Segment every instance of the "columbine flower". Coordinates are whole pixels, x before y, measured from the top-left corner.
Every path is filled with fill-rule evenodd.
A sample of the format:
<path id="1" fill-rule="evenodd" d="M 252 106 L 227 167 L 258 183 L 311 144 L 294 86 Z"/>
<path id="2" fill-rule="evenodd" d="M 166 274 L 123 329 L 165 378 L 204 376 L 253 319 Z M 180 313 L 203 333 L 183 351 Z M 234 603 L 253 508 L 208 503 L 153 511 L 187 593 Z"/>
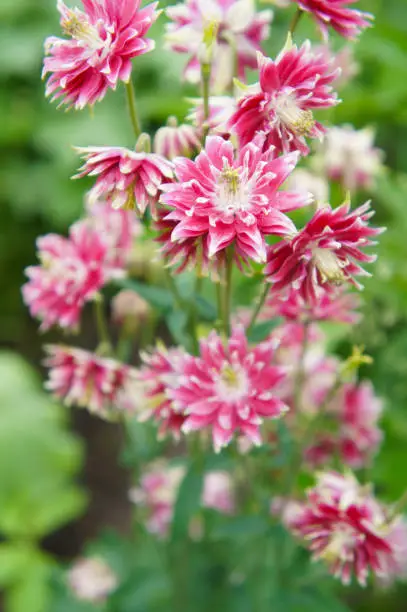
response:
<path id="1" fill-rule="evenodd" d="M 328 37 L 328 26 L 332 27 L 338 33 L 348 39 L 355 39 L 361 32 L 365 28 L 370 26 L 370 20 L 374 18 L 371 14 L 354 9 L 349 8 L 349 5 L 355 3 L 357 0 L 292 0 L 297 3 L 300 9 L 309 13 L 315 18 L 326 40 Z"/>
<path id="2" fill-rule="evenodd" d="M 285 235 L 295 233 L 295 227 L 285 213 L 308 203 L 308 199 L 294 193 L 276 192 L 295 166 L 298 156 L 293 154 L 276 158 L 271 150 L 262 153 L 263 138 L 259 137 L 240 151 L 235 160 L 233 144 L 213 135 L 207 139 L 205 148 L 194 161 L 181 158 L 175 159 L 175 170 L 178 182 L 161 186 L 164 192 L 162 201 L 175 209 L 165 218 L 178 223 L 172 233 L 172 240 L 179 242 L 192 238 L 207 237 L 208 256 L 212 257 L 235 242 L 238 254 L 262 263 L 265 259 L 266 251 L 265 235 Z"/>
<path id="3" fill-rule="evenodd" d="M 160 195 L 160 191 L 163 182 L 171 180 L 173 176 L 172 164 L 160 155 L 150 153 L 133 151 L 122 147 L 85 147 L 76 149 L 85 162 L 74 178 L 80 178 L 87 175 L 98 177 L 94 186 L 89 193 L 90 201 L 96 201 L 102 198 L 106 199 L 115 209 L 122 208 L 126 210 L 133 210 L 138 209 L 142 215 L 150 203 L 153 211 Z"/>
<path id="4" fill-rule="evenodd" d="M 49 369 L 49 377 L 45 386 L 55 397 L 61 400 L 68 406 L 74 405 L 80 407 L 86 408 L 91 412 L 103 417 L 108 417 L 116 411 L 125 409 L 128 404 L 126 400 L 127 386 L 132 378 L 132 369 L 128 366 L 112 359 L 100 357 L 96 354 L 77 348 L 60 345 L 46 345 L 47 358 L 44 363 Z"/>
<path id="5" fill-rule="evenodd" d="M 224 471 L 214 471 L 205 475 L 202 496 L 202 505 L 207 508 L 213 509 L 225 514 L 232 514 L 235 509 L 235 500 L 233 486 L 231 477 L 229 473 Z"/>
<path id="6" fill-rule="evenodd" d="M 207 126 L 212 134 L 220 135 L 226 138 L 230 137 L 230 130 L 228 127 L 228 123 L 236 108 L 236 100 L 230 96 L 213 96 L 209 98 L 209 117 L 207 121 Z M 192 106 L 191 112 L 189 113 L 188 118 L 201 132 L 204 128 L 205 124 L 204 106 L 203 99 L 188 99 Z"/>
<path id="7" fill-rule="evenodd" d="M 170 160 L 180 156 L 184 156 L 188 157 L 195 151 L 199 150 L 201 146 L 200 140 L 196 128 L 187 124 L 178 125 L 176 117 L 170 117 L 167 122 L 166 126 L 159 129 L 156 133 L 154 139 L 154 149 L 155 153 Z"/>
<path id="8" fill-rule="evenodd" d="M 375 180 L 382 170 L 383 151 L 373 146 L 375 134 L 373 129 L 367 128 L 360 130 L 355 130 L 352 126 L 346 125 L 342 127 L 333 127 L 328 130 L 319 157 L 313 161 L 331 180 L 340 182 L 346 190 L 353 191 L 360 189 L 371 189 L 374 185 Z"/>
<path id="9" fill-rule="evenodd" d="M 302 230 L 290 241 L 283 241 L 270 248 L 268 256 L 268 264 L 265 271 L 275 290 L 281 290 L 290 286 L 299 291 L 306 302 L 317 301 L 325 291 L 331 292 L 338 286 L 350 281 L 355 287 L 362 288 L 355 279 L 354 275 L 370 275 L 356 262 L 373 262 L 376 258 L 363 253 L 362 248 L 376 244 L 369 239 L 381 233 L 383 229 L 369 227 L 368 222 L 373 214 L 369 202 L 351 212 L 350 203 L 347 202 L 334 210 L 329 206 L 319 209 Z"/>
<path id="10" fill-rule="evenodd" d="M 132 67 L 131 59 L 154 49 L 154 41 L 145 38 L 150 27 L 159 15 L 156 11 L 157 2 L 140 9 L 141 0 L 120 0 L 113 2 L 109 0 L 83 0 L 84 12 L 76 8 L 72 10 L 66 6 L 62 0 L 58 0 L 57 7 L 61 15 L 60 21 L 63 31 L 69 38 L 63 39 L 53 36 L 46 39 L 45 46 L 46 57 L 44 61 L 43 76 L 51 75 L 47 81 L 46 94 L 54 99 L 61 99 L 61 103 L 77 109 L 81 109 L 103 99 L 108 89 L 115 89 L 119 81 L 129 82 Z"/>
<path id="11" fill-rule="evenodd" d="M 22 288 L 24 300 L 30 309 L 31 315 L 41 320 L 41 330 L 45 331 L 54 325 L 73 330 L 78 326 L 82 310 L 85 304 L 94 299 L 99 291 L 108 281 L 123 274 L 123 270 L 114 266 L 107 239 L 103 233 L 92 226 L 86 220 L 75 223 L 70 229 L 69 239 L 52 233 L 37 239 L 38 256 L 42 265 L 27 267 L 26 272 L 29 280 Z"/>
<path id="12" fill-rule="evenodd" d="M 212 77 L 213 75 L 212 91 L 223 93 L 231 83 L 234 76 L 244 79 L 246 68 L 256 68 L 256 53 L 260 48 L 260 43 L 268 37 L 272 14 L 270 10 L 256 12 L 253 0 L 186 0 L 183 4 L 179 4 L 169 8 L 165 11 L 172 22 L 167 27 L 166 39 L 169 48 L 177 52 L 190 54 L 191 58 L 185 68 L 185 78 L 191 82 L 198 83 L 201 77 L 200 51 L 207 29 L 211 27 L 216 40 L 216 46 L 213 54 Z M 234 73 L 236 62 L 237 62 L 238 75 Z"/>
<path id="13" fill-rule="evenodd" d="M 266 132 L 268 145 L 274 145 L 280 151 L 299 151 L 305 156 L 309 151 L 304 137 L 321 138 L 324 132 L 323 126 L 315 120 L 312 113 L 313 109 L 330 107 L 338 103 L 336 95 L 332 90 L 331 84 L 338 75 L 338 71 L 333 69 L 322 53 L 313 54 L 309 41 L 305 42 L 299 50 L 290 39 L 275 61 L 258 54 L 258 64 L 260 75 L 259 83 L 250 87 L 238 102 L 236 111 L 230 121 L 230 126 L 237 132 L 241 145 L 250 142 L 258 131 Z"/>
<path id="14" fill-rule="evenodd" d="M 186 433 L 211 427 L 215 451 L 219 452 L 221 448 L 228 445 L 235 433 L 239 432 L 254 444 L 261 444 L 260 426 L 264 418 L 279 418 L 288 408 L 274 393 L 274 389 L 284 377 L 284 369 L 270 365 L 274 351 L 272 342 L 261 343 L 254 348 L 250 349 L 242 327 L 235 327 L 228 343 L 224 346 L 220 337 L 213 331 L 207 339 L 201 341 L 199 357 L 191 357 L 184 365 L 183 375 L 176 386 L 168 391 L 179 411 L 184 413 L 187 417 L 182 429 Z"/>
<path id="15" fill-rule="evenodd" d="M 67 578 L 70 589 L 78 600 L 98 604 L 103 603 L 107 598 L 118 586 L 118 581 L 117 577 L 104 559 L 99 557 L 79 558 L 70 569 Z"/>
<path id="16" fill-rule="evenodd" d="M 303 538 L 312 552 L 315 559 L 321 559 L 327 562 L 331 572 L 345 584 L 350 584 L 353 573 L 359 583 L 364 587 L 370 572 L 382 579 L 391 578 L 394 573 L 399 572 L 401 550 L 394 537 L 395 532 L 399 529 L 400 517 L 391 518 L 388 510 L 374 499 L 368 488 L 360 486 L 352 475 L 344 476 L 335 472 L 327 472 L 319 474 L 316 485 L 307 492 L 308 501 L 297 512 L 297 517 L 290 517 L 290 527 L 295 534 Z"/>

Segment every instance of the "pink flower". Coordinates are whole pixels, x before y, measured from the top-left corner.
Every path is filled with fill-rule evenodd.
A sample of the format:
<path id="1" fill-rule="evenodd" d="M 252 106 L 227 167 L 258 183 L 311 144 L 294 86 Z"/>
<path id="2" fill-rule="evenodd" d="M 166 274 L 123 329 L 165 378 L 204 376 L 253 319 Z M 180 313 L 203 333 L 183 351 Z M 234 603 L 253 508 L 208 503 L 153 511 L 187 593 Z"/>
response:
<path id="1" fill-rule="evenodd" d="M 357 287 L 362 288 L 353 277 L 357 275 L 370 275 L 356 262 L 374 262 L 376 257 L 365 254 L 362 248 L 376 244 L 369 239 L 381 233 L 383 229 L 372 228 L 367 224 L 373 213 L 368 202 L 351 212 L 350 203 L 346 202 L 335 210 L 328 206 L 318 210 L 302 230 L 291 240 L 285 240 L 270 248 L 268 255 L 268 264 L 265 271 L 269 281 L 273 283 L 274 290 L 279 291 L 291 286 L 298 291 L 306 302 L 317 302 L 325 292 L 333 292 L 336 287 L 346 282 L 350 282 Z"/>
<path id="2" fill-rule="evenodd" d="M 191 56 L 185 70 L 185 79 L 198 84 L 201 74 L 201 50 L 207 26 L 213 24 L 215 30 L 216 43 L 213 55 L 212 72 L 213 81 L 211 90 L 217 93 L 222 93 L 231 85 L 233 77 L 238 76 L 244 81 L 246 68 L 256 68 L 256 53 L 261 47 L 261 42 L 268 37 L 272 14 L 270 10 L 256 12 L 253 0 L 187 0 L 183 3 L 168 8 L 166 12 L 172 23 L 168 24 L 166 38 L 168 46 L 174 51 L 187 54 Z M 235 74 L 236 50 L 238 75 Z"/>
<path id="3" fill-rule="evenodd" d="M 237 252 L 244 257 L 260 262 L 265 261 L 266 253 L 265 235 L 285 235 L 295 233 L 295 226 L 285 213 L 308 203 L 307 198 L 298 194 L 277 191 L 295 166 L 298 156 L 293 154 L 275 158 L 272 149 L 262 153 L 263 138 L 259 136 L 256 140 L 240 150 L 235 160 L 233 144 L 217 136 L 212 136 L 207 139 L 205 148 L 194 161 L 183 158 L 175 159 L 175 170 L 178 182 L 161 186 L 164 192 L 162 201 L 175 209 L 165 218 L 178 223 L 172 233 L 172 240 L 179 242 L 198 237 L 207 238 L 208 254 L 210 258 L 235 243 Z"/>
<path id="4" fill-rule="evenodd" d="M 61 103 L 77 109 L 81 109 L 103 99 L 108 89 L 115 89 L 119 81 L 129 82 L 132 67 L 131 59 L 154 49 L 154 41 L 144 37 L 158 16 L 156 9 L 158 3 L 153 3 L 140 10 L 141 0 L 82 0 L 85 12 L 76 8 L 72 10 L 66 6 L 62 0 L 58 0 L 57 7 L 61 15 L 60 23 L 64 32 L 70 38 L 64 39 L 52 36 L 46 39 L 45 46 L 46 56 L 44 62 L 43 77 L 50 73 L 47 83 L 46 96 L 52 96 L 52 100 L 61 99 Z"/>
<path id="5" fill-rule="evenodd" d="M 368 488 L 361 486 L 352 475 L 344 476 L 335 472 L 319 473 L 316 485 L 307 492 L 307 501 L 297 512 L 297 517 L 290 517 L 290 527 L 296 535 L 303 538 L 313 555 L 313 559 L 321 559 L 327 562 L 331 572 L 345 584 L 350 584 L 353 573 L 359 583 L 364 587 L 370 572 L 381 579 L 389 579 L 400 571 L 401 548 L 395 541 L 394 535 L 400 524 L 400 517 L 391 518 L 387 509 L 374 499 Z"/>
<path id="6" fill-rule="evenodd" d="M 338 75 L 338 71 L 333 69 L 322 53 L 313 54 L 309 40 L 299 49 L 289 41 L 275 61 L 258 54 L 258 62 L 260 82 L 249 88 L 238 102 L 236 111 L 230 121 L 230 125 L 236 132 L 242 146 L 252 140 L 257 132 L 262 131 L 267 135 L 266 146 L 274 145 L 278 151 L 286 152 L 299 150 L 304 156 L 310 152 L 304 137 L 322 139 L 324 127 L 313 119 L 312 109 L 327 108 L 338 103 L 337 96 L 333 93 L 331 84 Z"/>
<path id="7" fill-rule="evenodd" d="M 24 301 L 29 306 L 31 315 L 41 320 L 41 330 L 45 331 L 54 325 L 73 330 L 78 326 L 84 305 L 95 298 L 100 289 L 109 281 L 123 274 L 122 268 L 115 265 L 122 262 L 114 258 L 104 235 L 85 220 L 75 223 L 70 229 L 69 239 L 52 233 L 37 239 L 38 254 L 41 264 L 27 268 L 26 273 L 29 279 L 22 289 Z"/>
<path id="8" fill-rule="evenodd" d="M 186 124 L 178 125 L 176 117 L 170 117 L 167 122 L 166 126 L 159 129 L 156 133 L 154 139 L 154 149 L 155 153 L 170 160 L 178 156 L 190 156 L 195 151 L 201 149 L 201 144 L 197 129 L 190 125 Z"/>
<path id="9" fill-rule="evenodd" d="M 213 509 L 225 514 L 233 514 L 235 507 L 235 502 L 233 486 L 230 474 L 224 471 L 214 471 L 206 474 L 204 480 L 204 485 L 202 495 L 202 504 L 204 507 Z"/>
<path id="10" fill-rule="evenodd" d="M 145 212 L 147 205 L 151 205 L 153 212 L 160 195 L 160 191 L 163 182 L 171 180 L 173 176 L 172 164 L 160 155 L 134 151 L 121 147 L 85 147 L 76 149 L 85 162 L 73 178 L 81 178 L 88 175 L 98 177 L 94 186 L 89 193 L 90 201 L 96 201 L 104 197 L 114 208 L 123 208 L 127 210 L 133 210 L 137 208 L 141 214 Z"/>
<path id="11" fill-rule="evenodd" d="M 108 417 L 126 406 L 127 385 L 131 382 L 133 370 L 128 366 L 112 359 L 100 357 L 96 354 L 77 348 L 60 345 L 46 345 L 47 358 L 44 363 L 49 369 L 49 378 L 45 385 L 50 392 L 68 406 L 74 405 L 85 408 L 91 412 L 103 417 Z"/>
<path id="12" fill-rule="evenodd" d="M 221 448 L 229 444 L 235 433 L 239 432 L 254 444 L 261 444 L 260 426 L 264 418 L 278 418 L 289 408 L 274 394 L 274 389 L 285 376 L 282 368 L 270 365 L 274 351 L 273 342 L 264 342 L 250 349 L 242 327 L 235 327 L 231 337 L 225 347 L 216 332 L 212 332 L 207 339 L 201 341 L 199 357 L 192 357 L 186 361 L 182 378 L 178 382 L 177 387 L 170 389 L 169 394 L 178 410 L 188 416 L 181 430 L 187 432 L 211 428 L 215 451 L 219 452 Z"/>
<path id="13" fill-rule="evenodd" d="M 68 572 L 68 584 L 74 595 L 78 600 L 98 604 L 105 602 L 108 597 L 118 586 L 118 581 L 117 577 L 104 559 L 99 557 L 91 557 L 89 558 L 81 558 L 77 560 Z"/>
<path id="14" fill-rule="evenodd" d="M 358 0 L 292 0 L 297 3 L 300 9 L 311 14 L 317 22 L 326 40 L 328 37 L 328 26 L 332 27 L 334 30 L 344 37 L 350 39 L 355 39 L 361 32 L 361 30 L 370 26 L 369 20 L 374 19 L 371 14 L 354 9 L 349 8 L 349 4 L 353 4 Z"/>

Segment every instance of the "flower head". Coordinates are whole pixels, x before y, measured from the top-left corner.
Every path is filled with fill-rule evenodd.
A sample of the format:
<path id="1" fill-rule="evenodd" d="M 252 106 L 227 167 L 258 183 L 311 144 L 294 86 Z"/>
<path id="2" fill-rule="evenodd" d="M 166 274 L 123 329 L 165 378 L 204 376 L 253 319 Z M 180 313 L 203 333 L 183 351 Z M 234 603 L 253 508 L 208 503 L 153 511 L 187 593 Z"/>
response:
<path id="1" fill-rule="evenodd" d="M 212 89 L 215 93 L 223 93 L 233 81 L 236 60 L 234 56 L 237 52 L 238 77 L 244 80 L 246 68 L 256 68 L 256 52 L 260 49 L 261 42 L 268 37 L 272 14 L 270 10 L 256 12 L 253 0 L 186 0 L 185 2 L 168 8 L 166 12 L 171 21 L 167 26 L 166 38 L 168 47 L 177 52 L 189 54 L 190 58 L 185 70 L 185 79 L 198 84 L 201 76 L 202 49 L 207 30 L 211 28 L 215 46 L 212 59 L 212 74 L 213 78 Z"/>
<path id="2" fill-rule="evenodd" d="M 299 151 L 305 156 L 309 151 L 305 138 L 321 138 L 324 132 L 323 126 L 315 120 L 312 113 L 313 109 L 330 107 L 338 103 L 336 95 L 332 90 L 332 84 L 339 72 L 332 68 L 331 63 L 326 61 L 323 53 L 314 53 L 308 40 L 299 49 L 289 41 L 275 61 L 258 54 L 258 65 L 260 73 L 259 83 L 247 89 L 237 104 L 237 109 L 230 121 L 230 125 L 236 132 L 242 145 L 249 143 L 258 131 L 264 132 L 267 137 L 266 146 L 274 145 L 278 151 Z"/>
<path id="3" fill-rule="evenodd" d="M 160 195 L 160 190 L 163 182 L 171 180 L 173 176 L 172 164 L 160 155 L 150 153 L 133 151 L 122 147 L 85 147 L 76 149 L 85 161 L 74 178 L 80 178 L 86 176 L 97 176 L 96 183 L 89 193 L 90 201 L 97 201 L 102 198 L 111 204 L 116 209 L 121 208 L 128 210 L 139 210 L 142 215 L 149 204 L 152 206 L 153 212 Z"/>
<path id="4" fill-rule="evenodd" d="M 388 510 L 376 501 L 368 489 L 359 485 L 352 475 L 344 476 L 335 472 L 325 472 L 319 474 L 316 485 L 307 492 L 307 500 L 294 516 L 290 516 L 290 527 L 296 535 L 304 539 L 316 559 L 323 559 L 329 566 L 331 572 L 345 584 L 350 584 L 353 573 L 359 583 L 364 586 L 370 572 L 383 579 L 388 579 L 399 570 L 401 550 L 394 537 L 395 531 L 399 529 L 400 517 L 391 518 Z"/>
<path id="5" fill-rule="evenodd" d="M 260 262 L 265 261 L 266 251 L 265 235 L 285 235 L 295 233 L 295 227 L 285 213 L 308 203 L 308 199 L 298 194 L 277 191 L 295 167 L 298 155 L 292 154 L 276 158 L 272 150 L 262 153 L 263 138 L 259 136 L 256 140 L 240 150 L 235 159 L 233 144 L 217 136 L 212 136 L 207 139 L 205 148 L 194 161 L 183 158 L 175 159 L 175 171 L 178 182 L 161 186 L 164 192 L 162 202 L 174 208 L 165 219 L 178 222 L 172 233 L 172 240 L 181 243 L 186 240 L 199 237 L 207 239 L 208 254 L 210 258 L 235 243 L 238 254 Z"/>
<path id="6" fill-rule="evenodd" d="M 297 3 L 300 9 L 311 14 L 318 24 L 326 40 L 328 37 L 328 26 L 332 27 L 334 30 L 347 39 L 355 39 L 363 30 L 371 25 L 370 20 L 374 18 L 371 14 L 355 9 L 350 8 L 349 5 L 353 4 L 358 0 L 292 0 Z"/>
<path id="7" fill-rule="evenodd" d="M 214 445 L 216 451 L 229 444 L 234 434 L 239 433 L 255 444 L 261 444 L 260 426 L 264 418 L 278 418 L 289 408 L 274 394 L 274 389 L 284 378 L 284 372 L 282 368 L 271 365 L 274 349 L 273 342 L 263 342 L 251 350 L 242 327 L 235 327 L 228 342 L 225 347 L 221 338 L 213 331 L 200 345 L 200 356 L 188 359 L 184 365 L 183 375 L 175 388 L 170 389 L 169 393 L 179 411 L 184 413 L 187 417 L 182 429 L 186 433 L 192 431 L 211 428 Z"/>
<path id="8" fill-rule="evenodd" d="M 113 278 L 123 275 L 122 257 L 113 256 L 105 233 L 93 227 L 88 220 L 76 222 L 70 229 L 70 233 L 68 238 L 53 234 L 41 237 L 37 240 L 38 254 L 41 264 L 27 268 L 26 273 L 29 279 L 22 289 L 24 300 L 30 309 L 31 315 L 42 320 L 41 329 L 45 331 L 54 325 L 73 330 L 78 326 L 82 309 L 87 302 L 94 299 L 100 289 Z"/>
<path id="9" fill-rule="evenodd" d="M 155 153 L 170 160 L 180 156 L 189 156 L 195 151 L 200 149 L 201 145 L 197 129 L 190 125 L 186 124 L 178 125 L 176 117 L 170 117 L 167 122 L 166 126 L 159 129 L 156 133 L 154 139 L 154 149 Z"/>
<path id="10" fill-rule="evenodd" d="M 339 285 L 349 281 L 357 287 L 361 288 L 353 276 L 369 274 L 356 262 L 373 262 L 376 258 L 367 254 L 361 249 L 374 244 L 370 239 L 384 230 L 368 226 L 368 222 L 373 214 L 369 202 L 351 212 L 350 203 L 346 202 L 335 210 L 328 206 L 318 210 L 307 224 L 292 240 L 283 241 L 270 248 L 268 256 L 268 264 L 265 271 L 275 290 L 282 290 L 290 286 L 299 291 L 305 302 L 316 302 L 324 292 L 334 292 Z"/>
<path id="11" fill-rule="evenodd" d="M 50 73 L 47 83 L 46 94 L 54 99 L 60 99 L 62 104 L 81 109 L 103 99 L 108 89 L 115 89 L 119 81 L 129 82 L 132 67 L 131 59 L 154 49 L 154 41 L 145 37 L 149 29 L 158 16 L 157 2 L 140 9 L 141 0 L 83 0 L 84 11 L 76 8 L 72 10 L 66 6 L 62 0 L 58 0 L 57 7 L 61 15 L 60 21 L 64 34 L 69 38 L 48 37 L 45 43 L 46 56 L 44 62 L 43 77 Z"/>
<path id="12" fill-rule="evenodd" d="M 61 399 L 67 407 L 73 405 L 86 408 L 91 412 L 103 417 L 108 417 L 119 410 L 127 409 L 128 402 L 126 401 L 127 387 L 132 378 L 132 369 L 128 366 L 112 359 L 100 357 L 96 354 L 77 348 L 60 345 L 46 345 L 47 358 L 44 363 L 49 370 L 49 377 L 45 387 L 57 398 Z"/>
<path id="13" fill-rule="evenodd" d="M 68 585 L 75 596 L 78 600 L 97 604 L 105 601 L 112 591 L 116 589 L 118 585 L 118 581 L 117 577 L 104 559 L 99 557 L 92 557 L 88 558 L 81 558 L 76 561 L 68 572 Z"/>

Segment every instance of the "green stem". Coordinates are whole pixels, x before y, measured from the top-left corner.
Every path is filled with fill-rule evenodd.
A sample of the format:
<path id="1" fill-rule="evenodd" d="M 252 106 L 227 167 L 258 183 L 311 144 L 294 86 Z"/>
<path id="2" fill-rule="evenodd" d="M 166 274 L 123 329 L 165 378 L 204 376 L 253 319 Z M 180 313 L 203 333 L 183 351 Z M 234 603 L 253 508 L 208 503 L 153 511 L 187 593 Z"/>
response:
<path id="1" fill-rule="evenodd" d="M 210 85 L 211 69 L 211 65 L 206 63 L 201 65 L 202 85 L 204 116 L 203 143 L 204 146 L 206 139 L 209 132 L 210 103 Z"/>
<path id="2" fill-rule="evenodd" d="M 225 275 L 225 280 L 224 303 L 223 318 L 224 330 L 227 337 L 229 337 L 230 333 L 230 325 L 231 305 L 232 283 L 233 262 L 234 256 L 234 250 L 233 246 L 226 248 Z"/>
<path id="3" fill-rule="evenodd" d="M 112 345 L 110 339 L 106 320 L 104 310 L 103 304 L 103 300 L 102 296 L 97 296 L 94 302 L 94 312 L 95 318 L 99 341 L 98 353 L 107 355 L 112 353 Z"/>
<path id="4" fill-rule="evenodd" d="M 293 35 L 302 16 L 304 12 L 299 7 L 293 17 L 289 27 L 289 32 Z"/>
<path id="5" fill-rule="evenodd" d="M 141 126 L 137 110 L 135 90 L 133 82 L 130 79 L 129 82 L 125 84 L 126 89 L 128 106 L 130 119 L 136 140 L 138 139 L 141 134 Z"/>
<path id="6" fill-rule="evenodd" d="M 247 329 L 247 333 L 249 333 L 255 325 L 260 312 L 264 305 L 270 290 L 271 286 L 269 283 L 266 283 L 264 287 L 263 291 L 257 302 L 256 308 L 254 309 L 249 325 Z"/>

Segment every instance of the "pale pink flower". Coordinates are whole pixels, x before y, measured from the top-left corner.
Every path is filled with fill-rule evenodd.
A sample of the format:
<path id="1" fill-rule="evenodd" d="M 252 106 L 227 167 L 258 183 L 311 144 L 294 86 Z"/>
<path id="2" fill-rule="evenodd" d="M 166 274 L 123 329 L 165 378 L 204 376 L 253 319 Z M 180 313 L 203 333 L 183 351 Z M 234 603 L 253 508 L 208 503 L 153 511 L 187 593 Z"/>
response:
<path id="1" fill-rule="evenodd" d="M 228 126 L 229 121 L 236 109 L 236 99 L 230 96 L 211 96 L 209 99 L 209 116 L 207 122 L 205 120 L 203 99 L 188 99 L 193 106 L 188 116 L 188 120 L 192 122 L 201 132 L 206 124 L 212 134 L 220 135 L 227 139 L 230 135 L 230 130 Z"/>
<path id="2" fill-rule="evenodd" d="M 105 602 L 108 597 L 118 586 L 118 579 L 109 565 L 102 557 L 91 557 L 89 558 L 81 558 L 76 561 L 68 572 L 67 579 L 70 590 L 78 600 L 98 604 Z"/>
<path id="3" fill-rule="evenodd" d="M 235 507 L 235 500 L 233 484 L 230 474 L 224 471 L 213 471 L 205 475 L 202 496 L 202 504 L 204 507 L 213 509 L 225 514 L 233 514 Z"/>
<path id="4" fill-rule="evenodd" d="M 45 349 L 47 353 L 47 357 L 44 363 L 49 370 L 49 377 L 45 385 L 50 392 L 68 406 L 74 405 L 80 407 L 86 408 L 91 412 L 103 417 L 107 417 L 127 408 L 126 396 L 127 392 L 127 386 L 131 381 L 133 374 L 132 368 L 113 359 L 98 356 L 98 355 L 79 348 L 60 345 L 47 345 Z"/>
<path id="5" fill-rule="evenodd" d="M 391 517 L 388 509 L 375 500 L 368 487 L 362 487 L 351 474 L 344 476 L 335 472 L 325 472 L 318 475 L 316 485 L 307 491 L 307 500 L 297 512 L 297 516 L 290 519 L 290 527 L 297 536 L 301 537 L 312 552 L 314 559 L 324 560 L 328 565 L 331 572 L 345 584 L 350 584 L 353 574 L 361 585 L 365 586 L 370 573 L 382 579 L 389 579 L 400 573 L 401 549 L 395 541 L 394 535 L 399 529 L 401 517 Z"/>
<path id="6" fill-rule="evenodd" d="M 141 0 L 81 0 L 85 10 L 67 8 L 62 0 L 58 0 L 57 7 L 61 15 L 60 23 L 64 33 L 70 38 L 64 39 L 52 36 L 47 38 L 45 44 L 46 56 L 44 62 L 43 77 L 50 73 L 47 83 L 46 96 L 52 96 L 52 100 L 60 99 L 62 104 L 81 109 L 103 99 L 108 89 L 115 89 L 119 81 L 129 82 L 132 68 L 131 59 L 154 49 L 154 41 L 144 37 L 158 16 L 156 9 L 158 3 L 154 3 L 140 9 Z"/>
<path id="7" fill-rule="evenodd" d="M 265 272 L 269 280 L 277 291 L 292 287 L 299 292 L 306 302 L 318 301 L 324 292 L 333 292 L 338 285 L 349 282 L 358 288 L 362 286 L 354 279 L 356 275 L 370 275 L 357 262 L 374 262 L 377 257 L 365 254 L 363 248 L 376 244 L 369 239 L 381 233 L 384 229 L 372 228 L 368 223 L 373 214 L 368 202 L 351 212 L 350 203 L 347 202 L 334 210 L 329 206 L 319 209 L 301 231 L 292 240 L 284 240 L 269 249 L 267 266 Z"/>
<path id="8" fill-rule="evenodd" d="M 314 120 L 312 110 L 330 107 L 338 103 L 337 97 L 332 88 L 332 83 L 339 74 L 325 58 L 323 53 L 314 53 L 308 40 L 299 49 L 289 41 L 275 61 L 258 54 L 258 64 L 260 75 L 259 82 L 246 90 L 237 104 L 237 109 L 230 121 L 230 127 L 235 130 L 242 146 L 249 143 L 260 130 L 267 135 L 266 146 L 274 145 L 278 151 L 299 151 L 306 156 L 309 152 L 305 137 L 321 139 L 325 130 L 322 125 Z"/>
<path id="9" fill-rule="evenodd" d="M 260 50 L 262 41 L 269 36 L 269 27 L 272 17 L 272 12 L 268 10 L 257 12 L 253 0 L 187 0 L 183 3 L 167 8 L 166 12 L 171 21 L 167 26 L 166 40 L 168 47 L 177 52 L 188 54 L 190 58 L 185 70 L 185 77 L 189 82 L 199 83 L 201 76 L 202 45 L 208 25 L 212 24 L 216 35 L 216 41 L 212 59 L 212 90 L 216 93 L 223 93 L 232 83 L 233 77 L 237 76 L 244 81 L 246 68 L 256 68 L 256 52 Z M 234 73 L 237 62 L 237 74 Z"/>
<path id="10" fill-rule="evenodd" d="M 264 419 L 280 417 L 289 408 L 275 395 L 275 388 L 284 378 L 283 368 L 271 365 L 274 352 L 273 342 L 264 342 L 250 349 L 242 327 L 235 327 L 228 342 L 224 345 L 221 338 L 214 331 L 200 343 L 200 356 L 188 359 L 184 365 L 183 375 L 179 381 L 177 387 L 170 389 L 169 393 L 179 411 L 188 416 L 182 428 L 185 433 L 198 430 L 212 429 L 214 447 L 217 453 L 232 440 L 234 434 L 238 433 L 246 437 L 255 445 L 261 444 L 260 426 Z"/>
<path id="11" fill-rule="evenodd" d="M 186 124 L 178 125 L 176 117 L 170 117 L 167 122 L 167 125 L 159 129 L 156 133 L 154 139 L 154 153 L 171 160 L 179 156 L 184 156 L 188 157 L 201 148 L 201 143 L 197 129 L 190 125 Z"/>
<path id="12" fill-rule="evenodd" d="M 174 208 L 165 219 L 178 222 L 172 233 L 172 240 L 178 242 L 197 237 L 207 238 L 208 257 L 212 257 L 234 243 L 237 253 L 258 262 L 265 262 L 266 252 L 265 235 L 286 235 L 295 233 L 295 226 L 285 213 L 308 203 L 308 198 L 293 192 L 277 191 L 294 168 L 298 158 L 297 153 L 276 158 L 272 149 L 262 153 L 263 138 L 259 135 L 255 141 L 240 150 L 235 158 L 233 144 L 217 136 L 212 136 L 207 139 L 205 148 L 194 161 L 182 157 L 175 160 L 175 171 L 178 182 L 161 186 L 163 190 L 162 202 Z"/>
<path id="13" fill-rule="evenodd" d="M 374 19 L 371 14 L 355 9 L 348 7 L 353 4 L 358 0 L 293 0 L 298 6 L 302 10 L 310 13 L 317 22 L 326 40 L 328 37 L 328 27 L 332 27 L 337 32 L 344 37 L 348 39 L 356 39 L 363 29 L 371 26 L 370 20 Z"/>
<path id="14" fill-rule="evenodd" d="M 29 306 L 31 315 L 41 320 L 41 330 L 45 331 L 54 325 L 69 329 L 76 329 L 79 323 L 82 310 L 85 304 L 95 298 L 102 287 L 112 279 L 122 276 L 124 272 L 121 267 L 116 267 L 117 259 L 113 258 L 108 243 L 102 232 L 92 226 L 86 220 L 75 223 L 70 229 L 70 233 L 68 238 L 53 234 L 41 237 L 37 240 L 38 256 L 41 264 L 27 268 L 26 273 L 29 279 L 22 289 L 24 301 Z"/>
<path id="15" fill-rule="evenodd" d="M 126 210 L 139 210 L 142 215 L 149 204 L 154 214 L 156 204 L 159 198 L 162 183 L 171 180 L 173 176 L 173 168 L 171 162 L 159 155 L 150 153 L 133 151 L 122 147 L 85 147 L 76 149 L 85 162 L 74 178 L 80 178 L 86 176 L 97 177 L 95 184 L 88 194 L 91 201 L 97 201 L 103 198 L 116 209 L 122 208 Z"/>

